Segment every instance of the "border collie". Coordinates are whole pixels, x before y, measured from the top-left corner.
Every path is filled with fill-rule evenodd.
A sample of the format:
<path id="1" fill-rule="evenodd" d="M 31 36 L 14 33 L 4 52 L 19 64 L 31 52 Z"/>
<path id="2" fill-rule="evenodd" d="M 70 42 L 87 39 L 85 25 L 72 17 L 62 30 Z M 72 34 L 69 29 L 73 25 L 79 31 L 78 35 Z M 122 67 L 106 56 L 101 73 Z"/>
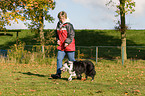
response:
<path id="1" fill-rule="evenodd" d="M 92 77 L 92 82 L 94 79 L 94 75 L 95 77 L 96 73 L 94 65 L 91 61 L 86 60 L 84 61 L 72 61 L 74 62 L 70 61 L 66 61 L 63 65 L 62 68 L 59 69 L 63 71 L 68 71 L 70 75 L 71 76 L 67 79 L 70 81 L 72 80 L 72 76 L 77 76 L 77 79 L 81 79 L 82 77 L 82 73 L 85 73 L 86 77 L 86 80 L 88 76 Z"/>

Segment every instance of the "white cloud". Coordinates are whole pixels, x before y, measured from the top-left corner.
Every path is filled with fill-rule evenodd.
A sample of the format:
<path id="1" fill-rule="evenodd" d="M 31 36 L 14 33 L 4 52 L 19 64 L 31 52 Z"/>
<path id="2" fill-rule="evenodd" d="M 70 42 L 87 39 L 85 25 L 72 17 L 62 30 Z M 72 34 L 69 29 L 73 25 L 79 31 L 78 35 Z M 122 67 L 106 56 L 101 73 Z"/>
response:
<path id="1" fill-rule="evenodd" d="M 145 15 L 144 11 L 145 13 L 145 0 L 134 0 L 136 3 L 135 10 L 134 14 L 135 12 L 135 15 L 143 15 L 144 14 Z"/>
<path id="2" fill-rule="evenodd" d="M 85 8 L 89 9 L 90 13 L 89 11 L 90 14 L 88 15 L 91 22 L 92 23 L 97 26 L 95 27 L 98 28 L 103 28 L 99 26 L 102 26 L 106 28 L 108 27 L 109 28 L 114 28 L 114 25 L 111 25 L 115 23 L 114 20 L 115 22 L 117 18 L 115 18 L 115 16 L 116 12 L 115 14 L 116 7 L 114 6 L 112 6 L 111 7 L 112 3 L 108 6 L 105 5 L 110 1 L 108 0 L 71 0 L 74 1 L 76 3 L 77 3 L 84 6 Z M 118 0 L 113 0 L 114 3 L 113 4 L 117 4 L 119 3 L 117 2 Z"/>
<path id="3" fill-rule="evenodd" d="M 90 8 L 94 9 L 98 8 L 96 9 L 101 8 L 102 9 L 103 7 L 103 9 L 108 7 L 109 9 L 113 10 L 117 9 L 115 7 L 111 7 L 104 5 L 106 4 L 110 1 L 108 0 L 71 0 L 74 1 L 76 3 L 78 3 L 84 5 L 84 6 Z M 135 11 L 134 13 L 140 15 L 140 14 L 144 14 L 145 8 L 145 0 L 134 0 L 132 1 L 136 2 Z M 111 0 L 115 3 L 111 5 L 118 4 L 119 4 L 119 0 Z"/>
<path id="4" fill-rule="evenodd" d="M 11 21 L 11 26 L 6 26 L 7 29 L 29 29 L 26 27 L 27 26 L 23 24 L 25 23 L 19 20 L 17 21 L 20 23 L 17 23 L 13 21 Z"/>
<path id="5" fill-rule="evenodd" d="M 75 2 L 75 3 L 79 3 L 85 6 L 86 7 L 93 9 L 97 9 L 95 8 L 99 9 L 97 8 L 103 8 L 104 9 L 105 7 L 105 10 L 108 6 L 105 5 L 110 1 L 108 0 L 71 0 Z M 114 4 L 118 4 L 118 0 L 113 0 Z M 114 7 L 110 7 L 108 8 L 114 9 Z"/>
<path id="6" fill-rule="evenodd" d="M 119 0 L 111 0 L 115 3 L 112 3 L 108 6 L 104 5 L 110 1 L 108 0 L 71 0 L 74 2 L 80 4 L 84 6 L 88 9 L 90 10 L 90 16 L 92 23 L 99 22 L 95 24 L 97 24 L 102 21 L 103 22 L 107 24 L 109 21 L 109 24 L 114 22 L 115 25 L 115 22 L 113 21 L 118 21 L 119 17 L 115 18 L 114 15 L 116 15 L 115 10 L 116 12 L 116 8 L 115 5 L 118 5 L 119 4 Z M 127 20 L 131 20 L 129 21 L 133 27 L 136 26 L 137 26 L 139 28 L 141 27 L 136 25 L 138 25 L 139 24 L 138 21 L 140 21 L 140 24 L 141 25 L 145 25 L 142 23 L 144 23 L 141 18 L 143 18 L 145 15 L 145 0 L 132 0 L 135 1 L 136 5 L 135 8 L 135 12 L 132 13 L 134 14 L 129 15 L 128 13 L 127 18 Z M 115 6 L 114 7 L 112 6 L 113 4 Z M 106 25 L 101 25 L 104 26 Z"/>

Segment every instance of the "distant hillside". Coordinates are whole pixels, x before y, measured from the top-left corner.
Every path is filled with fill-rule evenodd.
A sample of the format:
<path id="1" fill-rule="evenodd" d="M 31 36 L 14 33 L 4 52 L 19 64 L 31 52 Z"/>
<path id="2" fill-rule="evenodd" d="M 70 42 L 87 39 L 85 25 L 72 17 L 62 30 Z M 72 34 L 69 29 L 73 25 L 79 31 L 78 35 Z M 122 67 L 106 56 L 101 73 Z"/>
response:
<path id="1" fill-rule="evenodd" d="M 120 46 L 121 44 L 120 36 L 120 32 L 117 32 L 113 30 L 75 30 L 76 34 L 75 33 L 76 45 L 79 46 Z M 145 46 L 145 38 L 144 40 L 145 34 L 145 30 L 128 30 L 126 36 L 127 34 L 127 46 Z M 21 30 L 21 32 L 19 34 L 19 40 L 25 42 L 26 45 L 32 45 L 41 44 L 37 41 L 36 37 L 37 37 L 35 33 L 30 31 L 31 30 Z M 16 33 L 12 33 L 13 35 L 12 37 L 8 36 L 0 36 L 0 49 L 6 49 L 10 46 L 16 43 Z M 50 30 L 45 30 L 45 34 L 47 33 L 46 37 L 48 35 L 49 35 Z M 45 45 L 52 44 L 56 44 L 54 43 L 48 43 Z"/>
<path id="2" fill-rule="evenodd" d="M 120 46 L 121 44 L 121 36 L 120 32 L 118 32 L 114 30 L 76 30 L 76 45 L 81 46 Z M 127 46 L 145 46 L 145 30 L 129 30 L 126 32 L 127 42 Z"/>

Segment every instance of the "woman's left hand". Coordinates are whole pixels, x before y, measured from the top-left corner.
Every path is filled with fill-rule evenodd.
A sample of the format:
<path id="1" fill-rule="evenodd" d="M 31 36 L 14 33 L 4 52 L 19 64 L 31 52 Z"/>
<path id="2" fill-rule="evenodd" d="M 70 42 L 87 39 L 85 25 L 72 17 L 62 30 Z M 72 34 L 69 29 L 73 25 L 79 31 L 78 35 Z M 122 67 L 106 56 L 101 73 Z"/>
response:
<path id="1" fill-rule="evenodd" d="M 65 43 L 64 47 L 67 47 L 68 45 L 69 44 Z"/>

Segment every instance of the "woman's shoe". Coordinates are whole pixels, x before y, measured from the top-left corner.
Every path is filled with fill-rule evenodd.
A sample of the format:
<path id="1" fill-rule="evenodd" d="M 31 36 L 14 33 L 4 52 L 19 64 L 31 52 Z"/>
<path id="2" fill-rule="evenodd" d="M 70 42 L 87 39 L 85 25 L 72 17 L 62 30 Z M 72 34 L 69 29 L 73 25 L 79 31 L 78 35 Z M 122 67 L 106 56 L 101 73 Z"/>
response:
<path id="1" fill-rule="evenodd" d="M 53 74 L 50 76 L 54 79 L 60 79 L 61 78 L 61 74 Z"/>

